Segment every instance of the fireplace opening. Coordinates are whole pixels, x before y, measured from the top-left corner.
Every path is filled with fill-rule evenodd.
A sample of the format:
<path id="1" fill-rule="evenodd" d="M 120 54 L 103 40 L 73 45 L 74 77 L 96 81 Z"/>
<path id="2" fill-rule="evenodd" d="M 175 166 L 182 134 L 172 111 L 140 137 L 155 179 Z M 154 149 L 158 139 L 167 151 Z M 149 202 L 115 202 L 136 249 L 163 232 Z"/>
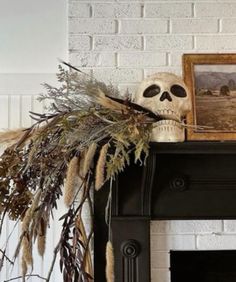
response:
<path id="1" fill-rule="evenodd" d="M 232 250 L 219 250 L 215 251 L 170 251 L 170 260 L 171 282 L 231 282 L 236 282 L 236 251 Z"/>

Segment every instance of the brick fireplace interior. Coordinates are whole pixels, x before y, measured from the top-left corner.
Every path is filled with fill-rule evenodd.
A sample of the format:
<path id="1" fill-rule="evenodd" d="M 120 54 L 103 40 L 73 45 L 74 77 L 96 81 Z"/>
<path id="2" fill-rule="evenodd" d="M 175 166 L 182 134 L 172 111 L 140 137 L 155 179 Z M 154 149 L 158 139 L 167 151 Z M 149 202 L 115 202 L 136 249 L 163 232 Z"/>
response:
<path id="1" fill-rule="evenodd" d="M 189 282 L 187 281 L 196 282 L 231 282 L 236 281 L 236 271 L 235 267 L 236 251 L 223 250 L 225 251 L 170 251 L 170 260 L 171 282 Z"/>

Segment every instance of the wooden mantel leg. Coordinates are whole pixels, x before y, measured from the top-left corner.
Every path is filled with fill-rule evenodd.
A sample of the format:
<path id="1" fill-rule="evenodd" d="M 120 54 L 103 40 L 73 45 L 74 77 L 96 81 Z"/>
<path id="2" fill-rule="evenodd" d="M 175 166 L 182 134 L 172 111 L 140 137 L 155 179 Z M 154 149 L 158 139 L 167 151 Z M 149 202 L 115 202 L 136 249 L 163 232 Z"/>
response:
<path id="1" fill-rule="evenodd" d="M 150 282 L 150 218 L 144 217 L 112 217 L 112 238 L 114 250 L 115 258 L 115 282 Z"/>

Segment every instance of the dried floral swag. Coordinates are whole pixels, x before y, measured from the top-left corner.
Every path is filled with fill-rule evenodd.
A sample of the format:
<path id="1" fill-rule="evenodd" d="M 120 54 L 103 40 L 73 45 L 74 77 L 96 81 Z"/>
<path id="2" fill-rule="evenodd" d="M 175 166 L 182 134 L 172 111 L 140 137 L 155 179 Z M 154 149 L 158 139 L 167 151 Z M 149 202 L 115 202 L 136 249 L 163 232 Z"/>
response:
<path id="1" fill-rule="evenodd" d="M 149 111 L 131 102 L 128 96 L 123 98 L 117 90 L 111 86 L 101 83 L 71 66 L 68 72 L 59 66 L 58 80 L 62 85 L 58 88 L 45 84 L 48 93 L 40 96 L 40 100 L 49 100 L 50 106 L 47 114 L 30 113 L 32 118 L 35 122 L 30 128 L 4 132 L 0 134 L 0 142 L 8 145 L 0 159 L 0 235 L 6 217 L 21 223 L 21 233 L 14 257 L 10 259 L 6 255 L 7 243 L 1 251 L 0 270 L 4 263 L 9 263 L 13 264 L 17 256 L 21 256 L 23 282 L 33 264 L 32 248 L 36 242 L 40 256 L 44 255 L 46 242 L 47 230 L 53 218 L 53 213 L 57 206 L 58 199 L 63 195 L 67 211 L 61 218 L 59 223 L 62 227 L 59 241 L 55 248 L 53 260 L 48 275 L 44 280 L 49 282 L 57 256 L 60 256 L 60 265 L 64 281 L 92 281 L 93 275 L 90 247 L 93 234 L 93 225 L 91 220 L 89 233 L 85 231 L 82 215 L 83 207 L 87 206 L 93 219 L 93 190 L 99 190 L 107 180 L 111 180 L 129 164 L 132 154 L 136 162 L 144 163 L 148 154 L 150 134 L 154 123 L 161 119 Z M 113 263 L 109 260 L 107 270 L 108 281 L 113 281 L 112 272 Z M 112 256 L 112 247 L 109 241 L 107 249 L 108 256 Z"/>

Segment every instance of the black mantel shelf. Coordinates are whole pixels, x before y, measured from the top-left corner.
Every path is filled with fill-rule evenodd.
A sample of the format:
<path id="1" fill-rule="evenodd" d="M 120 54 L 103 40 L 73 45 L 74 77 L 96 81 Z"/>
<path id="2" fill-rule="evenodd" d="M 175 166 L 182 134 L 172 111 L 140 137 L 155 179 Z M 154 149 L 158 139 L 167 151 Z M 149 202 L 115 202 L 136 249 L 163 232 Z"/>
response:
<path id="1" fill-rule="evenodd" d="M 208 141 L 202 142 L 204 141 L 187 141 L 189 142 L 175 143 L 153 143 L 155 142 L 150 143 L 150 147 L 152 152 L 163 154 L 196 154 L 236 154 L 236 140 L 235 142 L 227 141 L 217 141 L 219 142 Z"/>
<path id="2" fill-rule="evenodd" d="M 116 282 L 150 282 L 150 220 L 203 219 L 236 219 L 236 142 L 204 142 L 169 143 L 150 143 L 150 153 L 145 166 L 131 164 L 117 179 L 113 188 L 112 222 L 113 236 L 113 241 L 115 252 L 115 266 Z M 95 230 L 95 254 L 104 252 L 104 246 L 107 239 L 104 231 L 106 225 L 103 221 L 104 212 L 108 190 L 105 186 L 95 197 L 95 211 L 97 224 Z M 105 282 L 104 271 L 104 259 L 95 255 L 95 281 Z"/>

